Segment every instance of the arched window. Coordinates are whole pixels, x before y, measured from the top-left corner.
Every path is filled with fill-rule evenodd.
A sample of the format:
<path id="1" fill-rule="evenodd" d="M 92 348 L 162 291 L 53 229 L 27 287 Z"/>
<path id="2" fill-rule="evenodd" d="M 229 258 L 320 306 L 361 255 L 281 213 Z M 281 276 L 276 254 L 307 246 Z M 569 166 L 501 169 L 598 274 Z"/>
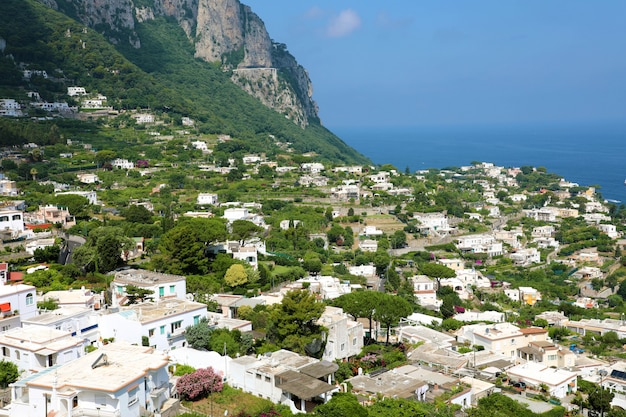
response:
<path id="1" fill-rule="evenodd" d="M 20 360 L 20 354 L 19 350 L 15 350 L 15 358 L 18 360 Z"/>
<path id="2" fill-rule="evenodd" d="M 0 222 L 4 222 L 9 221 L 9 216 L 0 216 Z"/>
<path id="3" fill-rule="evenodd" d="M 10 357 L 10 353 L 9 348 L 5 347 L 2 347 L 2 355 L 5 357 Z"/>
<path id="4" fill-rule="evenodd" d="M 35 302 L 34 301 L 33 293 L 28 293 L 26 296 L 26 305 L 31 305 Z"/>
<path id="5" fill-rule="evenodd" d="M 14 215 L 12 216 L 12 220 L 21 220 L 21 215 L 19 214 Z"/>

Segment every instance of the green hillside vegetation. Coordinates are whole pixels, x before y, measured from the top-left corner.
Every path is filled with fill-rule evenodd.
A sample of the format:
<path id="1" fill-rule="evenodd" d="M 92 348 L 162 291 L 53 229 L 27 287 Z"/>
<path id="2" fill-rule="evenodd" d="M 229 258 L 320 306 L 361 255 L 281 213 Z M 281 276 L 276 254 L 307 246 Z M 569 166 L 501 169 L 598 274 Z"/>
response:
<path id="1" fill-rule="evenodd" d="M 227 134 L 242 140 L 249 151 L 279 152 L 275 142 L 290 143 L 295 153 L 316 152 L 321 160 L 350 163 L 364 163 L 368 160 L 322 126 L 314 123 L 305 129 L 300 128 L 282 115 L 268 108 L 233 84 L 219 67 L 194 58 L 193 47 L 180 27 L 174 22 L 162 18 L 136 25 L 142 41 L 142 48 L 135 49 L 128 45 L 120 48 L 120 53 L 98 33 L 67 17 L 32 0 L 10 0 L 3 3 L 3 12 L 0 16 L 0 36 L 8 42 L 0 63 L 1 94 L 5 97 L 25 99 L 25 91 L 37 91 L 45 101 L 62 100 L 74 105 L 73 100 L 65 95 L 67 86 L 78 85 L 107 96 L 109 105 L 118 110 L 146 109 L 176 126 L 180 126 L 183 115 L 196 120 L 199 133 L 209 134 Z M 21 79 L 20 72 L 11 61 L 9 54 L 19 63 L 25 63 L 29 69 L 46 70 L 50 78 L 34 77 L 27 82 Z"/>

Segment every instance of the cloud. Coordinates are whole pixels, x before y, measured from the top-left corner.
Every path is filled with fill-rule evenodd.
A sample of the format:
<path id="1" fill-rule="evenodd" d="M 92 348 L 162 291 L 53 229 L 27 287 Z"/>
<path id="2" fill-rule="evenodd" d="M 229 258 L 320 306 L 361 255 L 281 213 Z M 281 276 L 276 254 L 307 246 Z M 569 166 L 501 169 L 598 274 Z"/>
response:
<path id="1" fill-rule="evenodd" d="M 406 27 L 412 25 L 414 21 L 413 18 L 394 18 L 384 12 L 380 12 L 377 16 L 376 22 L 377 26 L 383 28 L 394 29 Z"/>
<path id="2" fill-rule="evenodd" d="M 342 37 L 350 34 L 361 26 L 361 19 L 358 14 L 351 9 L 347 9 L 342 11 L 337 15 L 331 18 L 330 22 L 326 30 L 326 34 L 331 37 Z"/>
<path id="3" fill-rule="evenodd" d="M 310 20 L 314 20 L 323 17 L 325 13 L 321 7 L 317 6 L 313 6 L 304 13 L 303 17 Z"/>

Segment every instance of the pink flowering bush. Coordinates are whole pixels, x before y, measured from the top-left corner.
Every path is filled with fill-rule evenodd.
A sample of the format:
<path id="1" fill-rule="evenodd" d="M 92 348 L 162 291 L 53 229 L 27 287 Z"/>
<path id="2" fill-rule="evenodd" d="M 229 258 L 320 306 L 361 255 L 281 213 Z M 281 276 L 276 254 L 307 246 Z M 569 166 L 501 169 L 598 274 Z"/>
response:
<path id="1" fill-rule="evenodd" d="M 223 388 L 222 376 L 214 371 L 213 367 L 199 369 L 192 373 L 184 375 L 179 379 L 176 385 L 176 389 L 180 397 L 185 400 L 190 400 L 192 401 L 203 397 L 213 392 L 220 392 Z"/>

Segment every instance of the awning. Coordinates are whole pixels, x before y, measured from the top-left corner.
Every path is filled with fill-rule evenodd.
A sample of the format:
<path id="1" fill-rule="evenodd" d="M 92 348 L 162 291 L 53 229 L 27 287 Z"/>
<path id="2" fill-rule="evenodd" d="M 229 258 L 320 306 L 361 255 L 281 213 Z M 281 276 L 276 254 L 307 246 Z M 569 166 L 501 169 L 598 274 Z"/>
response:
<path id="1" fill-rule="evenodd" d="M 10 312 L 11 310 L 11 304 L 9 303 L 4 303 L 0 304 L 0 311 L 3 312 Z"/>
<path id="2" fill-rule="evenodd" d="M 288 370 L 276 376 L 275 386 L 300 398 L 306 400 L 310 400 L 325 393 L 332 391 L 335 387 L 327 383 L 295 371 Z"/>

